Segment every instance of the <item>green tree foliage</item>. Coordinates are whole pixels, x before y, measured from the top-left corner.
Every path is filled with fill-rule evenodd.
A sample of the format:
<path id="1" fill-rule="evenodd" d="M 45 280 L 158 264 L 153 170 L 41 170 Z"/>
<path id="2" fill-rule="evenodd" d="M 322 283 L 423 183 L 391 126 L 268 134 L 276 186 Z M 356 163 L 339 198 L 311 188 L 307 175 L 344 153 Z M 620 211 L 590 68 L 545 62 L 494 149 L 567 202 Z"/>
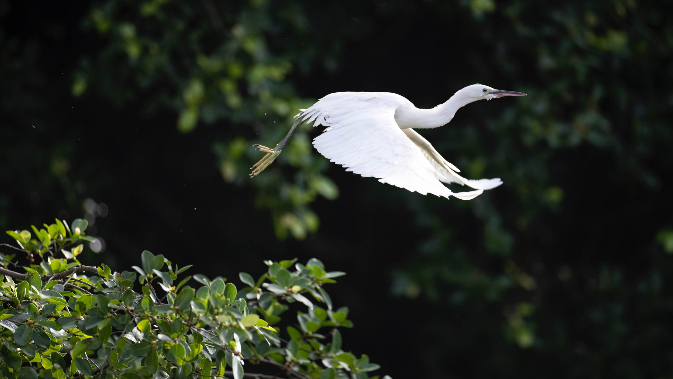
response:
<path id="1" fill-rule="evenodd" d="M 326 6 L 324 2 L 98 1 L 71 14 L 82 30 L 66 29 L 76 37 L 51 40 L 57 17 L 43 16 L 38 23 L 22 21 L 40 12 L 11 13 L 23 3 L 0 0 L 0 97 L 0 109 L 8 126 L 0 128 L 0 154 L 7 163 L 1 173 L 0 208 L 0 226 L 19 217 L 39 219 L 40 212 L 75 208 L 84 196 L 106 201 L 117 196 L 117 213 L 134 214 L 123 221 L 111 217 L 89 227 L 114 228 L 115 241 L 135 240 L 132 224 L 154 244 L 178 243 L 161 237 L 196 219 L 174 211 L 188 201 L 164 195 L 184 183 L 156 182 L 169 176 L 201 187 L 189 195 L 210 197 L 224 216 L 209 224 L 224 251 L 250 245 L 273 249 L 276 254 L 336 260 L 362 268 L 353 286 L 370 291 L 343 291 L 353 306 L 377 306 L 414 323 L 414 333 L 392 335 L 382 330 L 377 339 L 360 341 L 369 351 L 389 338 L 406 342 L 408 359 L 423 365 L 402 364 L 397 368 L 422 377 L 540 377 L 579 378 L 600 376 L 663 377 L 670 374 L 671 329 L 673 226 L 671 105 L 673 30 L 670 2 L 647 3 L 628 0 L 544 1 L 338 1 Z M 476 82 L 529 93 L 527 98 L 474 104 L 461 109 L 448 127 L 422 132 L 445 157 L 471 177 L 502 177 L 505 185 L 468 203 L 418 196 L 347 174 L 312 150 L 307 130 L 301 130 L 276 163 L 255 180 L 247 179 L 248 168 L 261 156 L 249 148 L 252 143 L 275 144 L 288 129 L 293 112 L 326 93 L 347 90 L 391 91 L 404 95 L 420 107 L 432 107 L 463 86 Z M 171 138 L 189 141 L 170 153 L 187 158 L 196 148 L 211 147 L 214 153 L 184 170 L 157 147 Z M 262 221 L 271 212 L 277 236 L 307 237 L 306 243 L 273 240 Z M 122 134 L 125 142 L 107 146 L 119 154 L 91 150 L 91 143 Z M 182 250 L 211 251 L 213 241 L 195 236 Z M 396 299 L 387 298 L 390 283 L 370 280 L 369 270 L 387 273 Z M 227 187 L 205 182 L 203 173 L 219 169 Z M 110 178 L 111 166 L 98 170 L 107 155 L 119 162 L 118 177 Z M 154 207 L 144 209 L 157 223 L 134 216 L 144 202 Z M 228 253 L 222 264 L 248 259 Z M 73 110 L 70 103 L 90 105 L 90 111 Z M 143 127 L 155 135 L 136 138 Z M 370 327 L 385 329 L 374 315 Z M 239 195 L 254 192 L 255 202 Z M 119 257 L 134 249 L 115 249 Z M 53 200 L 69 198 L 69 207 Z M 339 195 L 338 202 L 319 201 Z M 33 201 L 35 190 L 43 200 Z M 106 121 L 112 118 L 124 127 Z"/>
<path id="2" fill-rule="evenodd" d="M 93 8 L 84 25 L 100 34 L 104 44 L 97 56 L 83 59 L 73 82 L 73 94 L 80 97 L 90 86 L 117 103 L 139 101 L 148 112 L 167 107 L 174 109 L 178 130 L 188 132 L 200 124 L 226 123 L 232 134 L 213 145 L 224 181 L 256 187 L 257 205 L 271 210 L 279 238 L 289 234 L 301 239 L 318 228 L 318 217 L 308 206 L 320 195 L 332 199 L 339 195 L 337 186 L 322 174 L 328 164 L 313 151 L 306 130 L 299 131 L 273 169 L 250 182 L 247 177 L 248 168 L 260 155 L 248 147 L 254 142 L 275 143 L 284 135 L 298 109 L 312 102 L 297 95 L 291 79 L 308 73 L 316 66 L 337 68 L 341 46 L 329 41 L 346 41 L 353 35 L 364 35 L 367 27 L 329 28 L 335 22 L 347 23 L 349 14 L 300 4 L 263 1 L 223 5 L 209 0 L 197 6 L 177 2 L 112 0 Z M 455 162 L 471 176 L 480 177 L 486 172 L 505 173 L 516 188 L 512 195 L 526 208 L 518 223 L 529 226 L 541 212 L 558 208 L 567 192 L 547 169 L 557 154 L 586 145 L 612 155 L 629 154 L 630 160 L 617 160 L 616 170 L 626 175 L 625 180 L 656 188 L 660 180 L 646 165 L 653 147 L 671 142 L 673 138 L 665 116 L 668 105 L 667 96 L 657 96 L 655 76 L 641 76 L 643 71 L 656 69 L 669 50 L 665 45 L 657 42 L 660 20 L 637 10 L 635 2 L 626 1 L 567 4 L 513 2 L 499 6 L 491 0 L 465 2 L 459 10 L 469 15 L 458 27 L 465 32 L 461 39 L 467 44 L 481 48 L 461 53 L 460 61 L 479 62 L 471 76 L 490 83 L 511 77 L 505 84 L 528 93 L 529 97 L 510 105 L 498 122 L 490 122 L 488 138 L 462 128 L 442 133 L 453 147 L 459 147 L 466 157 Z M 486 212 L 487 249 L 501 252 L 512 251 L 512 234 L 503 227 L 501 214 Z M 439 17 L 452 17 L 455 10 L 437 7 Z M 549 15 L 542 27 L 534 23 L 536 13 Z M 294 176 L 283 175 L 281 166 L 291 165 Z M 485 153 L 492 141 L 498 141 L 496 150 Z M 670 26 L 663 26 L 662 36 L 671 36 Z M 480 126 L 473 121 L 466 127 L 475 130 Z M 388 6 L 395 10 L 404 8 L 394 3 Z M 535 70 L 536 75 L 526 75 L 528 70 Z M 454 90 L 468 83 L 459 82 Z M 347 5 L 346 10 L 361 10 Z"/>
<path id="3" fill-rule="evenodd" d="M 72 95 L 82 96 L 89 86 L 121 105 L 131 102 L 140 102 L 149 112 L 168 107 L 175 109 L 178 131 L 185 133 L 191 132 L 199 123 L 228 125 L 230 138 L 214 143 L 213 149 L 219 160 L 220 171 L 224 180 L 239 185 L 253 185 L 258 193 L 257 204 L 271 211 L 279 238 L 289 233 L 301 239 L 318 228 L 318 217 L 308 206 L 319 195 L 333 200 L 339 195 L 336 185 L 321 173 L 327 166 L 326 162 L 314 159 L 307 127 L 297 133 L 282 156 L 280 161 L 300 172 L 293 180 L 276 171 L 253 181 L 248 180 L 249 164 L 258 154 L 250 149 L 254 139 L 280 140 L 300 108 L 307 108 L 313 101 L 298 97 L 288 74 L 293 70 L 310 71 L 316 63 L 333 61 L 338 50 L 322 47 L 309 35 L 311 28 L 329 19 L 327 13 L 321 17 L 309 16 L 299 4 L 274 5 L 265 1 L 223 4 L 207 0 L 195 8 L 192 4 L 164 1 L 140 2 L 124 0 L 114 0 L 93 8 L 84 25 L 99 33 L 105 45 L 103 54 L 83 59 L 73 82 Z M 354 31 L 334 29 L 331 38 L 344 38 Z M 163 95 L 143 97 L 159 89 Z M 179 63 L 173 59 L 182 56 Z"/>
<path id="4" fill-rule="evenodd" d="M 256 280 L 249 274 L 240 272 L 241 290 L 221 276 L 211 279 L 203 275 L 179 277 L 192 266 L 178 267 L 163 256 L 144 251 L 141 255 L 141 266 L 133 266 L 133 271 L 114 272 L 105 264 L 95 267 L 82 265 L 76 257 L 83 249 L 81 242 L 93 239 L 85 234 L 86 222 L 79 219 L 72 223 L 72 231 L 63 220 L 39 230 L 33 226 L 35 239 L 28 230 L 8 232 L 33 263 L 33 254 L 38 253 L 41 262 L 22 267 L 13 262 L 15 255 L 1 257 L 3 264 L 0 321 L 0 368 L 3 378 L 198 378 L 202 377 L 267 379 L 274 378 L 367 379 L 379 366 L 370 362 L 367 354 L 358 357 L 342 348 L 343 339 L 339 328 L 352 328 L 346 307 L 335 308 L 323 285 L 334 283 L 344 272 L 327 272 L 321 260 L 311 259 L 304 265 L 293 260 L 276 262 L 266 261 L 267 271 Z M 261 370 L 274 371 L 279 375 L 250 374 Z"/>

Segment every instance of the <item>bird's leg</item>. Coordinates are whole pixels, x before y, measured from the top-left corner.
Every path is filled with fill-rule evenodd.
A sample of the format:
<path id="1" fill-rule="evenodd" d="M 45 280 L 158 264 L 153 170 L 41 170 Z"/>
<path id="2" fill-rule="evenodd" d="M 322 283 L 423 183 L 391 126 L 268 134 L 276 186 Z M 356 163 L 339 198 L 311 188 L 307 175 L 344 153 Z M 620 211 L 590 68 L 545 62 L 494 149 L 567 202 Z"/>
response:
<path id="1" fill-rule="evenodd" d="M 259 174 L 268 166 L 275 160 L 289 140 L 293 135 L 301 124 L 301 120 L 297 119 L 288 133 L 273 149 L 258 144 L 252 145 L 255 149 L 262 152 L 267 153 L 261 160 L 251 167 L 252 171 L 249 176 L 252 178 Z"/>

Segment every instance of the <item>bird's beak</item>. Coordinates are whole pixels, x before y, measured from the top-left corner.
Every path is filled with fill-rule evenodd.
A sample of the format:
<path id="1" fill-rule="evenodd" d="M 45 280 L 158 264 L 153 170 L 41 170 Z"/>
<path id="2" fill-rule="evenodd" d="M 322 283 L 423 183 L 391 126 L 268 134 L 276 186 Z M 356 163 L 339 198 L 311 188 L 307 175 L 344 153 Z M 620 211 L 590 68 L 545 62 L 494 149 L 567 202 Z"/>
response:
<path id="1" fill-rule="evenodd" d="M 524 93 L 515 91 L 497 90 L 494 90 L 489 93 L 494 95 L 498 98 L 506 96 L 525 96 L 528 94 Z"/>

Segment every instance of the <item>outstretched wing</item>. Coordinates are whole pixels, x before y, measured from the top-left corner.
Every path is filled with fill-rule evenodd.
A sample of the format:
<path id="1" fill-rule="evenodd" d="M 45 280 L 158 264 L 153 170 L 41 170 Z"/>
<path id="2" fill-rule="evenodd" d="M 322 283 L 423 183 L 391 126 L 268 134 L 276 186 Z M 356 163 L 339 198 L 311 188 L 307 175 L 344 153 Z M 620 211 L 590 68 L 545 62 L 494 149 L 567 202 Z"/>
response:
<path id="1" fill-rule="evenodd" d="M 458 193 L 453 193 L 439 181 L 435 174 L 435 170 L 416 145 L 404 134 L 395 121 L 394 116 L 395 110 L 405 99 L 393 94 L 369 93 L 336 93 L 326 97 L 298 115 L 300 121 L 324 125 L 328 127 L 324 133 L 314 139 L 313 145 L 322 155 L 334 162 L 361 176 L 378 178 L 380 182 L 389 184 L 425 195 L 429 193 L 442 197 L 454 196 L 464 200 L 469 200 L 481 194 L 482 190 Z"/>
<path id="2" fill-rule="evenodd" d="M 424 156 L 435 169 L 437 179 L 445 183 L 456 183 L 462 185 L 466 185 L 474 189 L 487 190 L 494 188 L 502 184 L 501 178 L 472 180 L 464 178 L 457 174 L 460 170 L 442 157 L 429 142 L 414 130 L 410 129 L 402 129 L 406 135 L 421 151 Z"/>

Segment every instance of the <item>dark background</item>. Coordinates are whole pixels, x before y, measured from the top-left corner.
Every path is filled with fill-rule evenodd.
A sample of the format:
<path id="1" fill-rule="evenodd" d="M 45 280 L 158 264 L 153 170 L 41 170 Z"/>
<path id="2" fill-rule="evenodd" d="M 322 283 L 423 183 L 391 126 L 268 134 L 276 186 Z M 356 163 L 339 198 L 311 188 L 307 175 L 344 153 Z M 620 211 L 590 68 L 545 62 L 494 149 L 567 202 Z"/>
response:
<path id="1" fill-rule="evenodd" d="M 350 307 L 355 328 L 345 334 L 345 348 L 368 356 L 394 378 L 479 378 L 502 377 L 567 378 L 597 377 L 671 378 L 673 302 L 673 239 L 672 192 L 673 26 L 671 1 L 491 1 L 268 2 L 168 1 L 0 2 L 0 229 L 23 229 L 60 219 L 86 218 L 104 246 L 84 255 L 86 263 L 106 263 L 121 271 L 138 264 L 144 248 L 209 276 L 223 275 L 237 282 L 238 271 L 261 275 L 264 259 L 319 258 L 331 269 L 349 273 L 329 290 L 336 304 Z M 433 107 L 464 86 L 478 82 L 497 88 L 527 92 L 528 97 L 475 103 L 461 109 L 447 127 L 422 132 L 445 158 L 461 168 L 468 178 L 501 177 L 505 184 L 469 202 L 421 196 L 355 176 L 329 163 L 309 146 L 317 131 L 301 130 L 275 164 L 254 180 L 247 177 L 248 168 L 262 156 L 249 147 L 254 143 L 272 145 L 286 133 L 296 112 L 326 94 L 339 91 L 385 91 L 399 93 L 421 107 Z"/>

